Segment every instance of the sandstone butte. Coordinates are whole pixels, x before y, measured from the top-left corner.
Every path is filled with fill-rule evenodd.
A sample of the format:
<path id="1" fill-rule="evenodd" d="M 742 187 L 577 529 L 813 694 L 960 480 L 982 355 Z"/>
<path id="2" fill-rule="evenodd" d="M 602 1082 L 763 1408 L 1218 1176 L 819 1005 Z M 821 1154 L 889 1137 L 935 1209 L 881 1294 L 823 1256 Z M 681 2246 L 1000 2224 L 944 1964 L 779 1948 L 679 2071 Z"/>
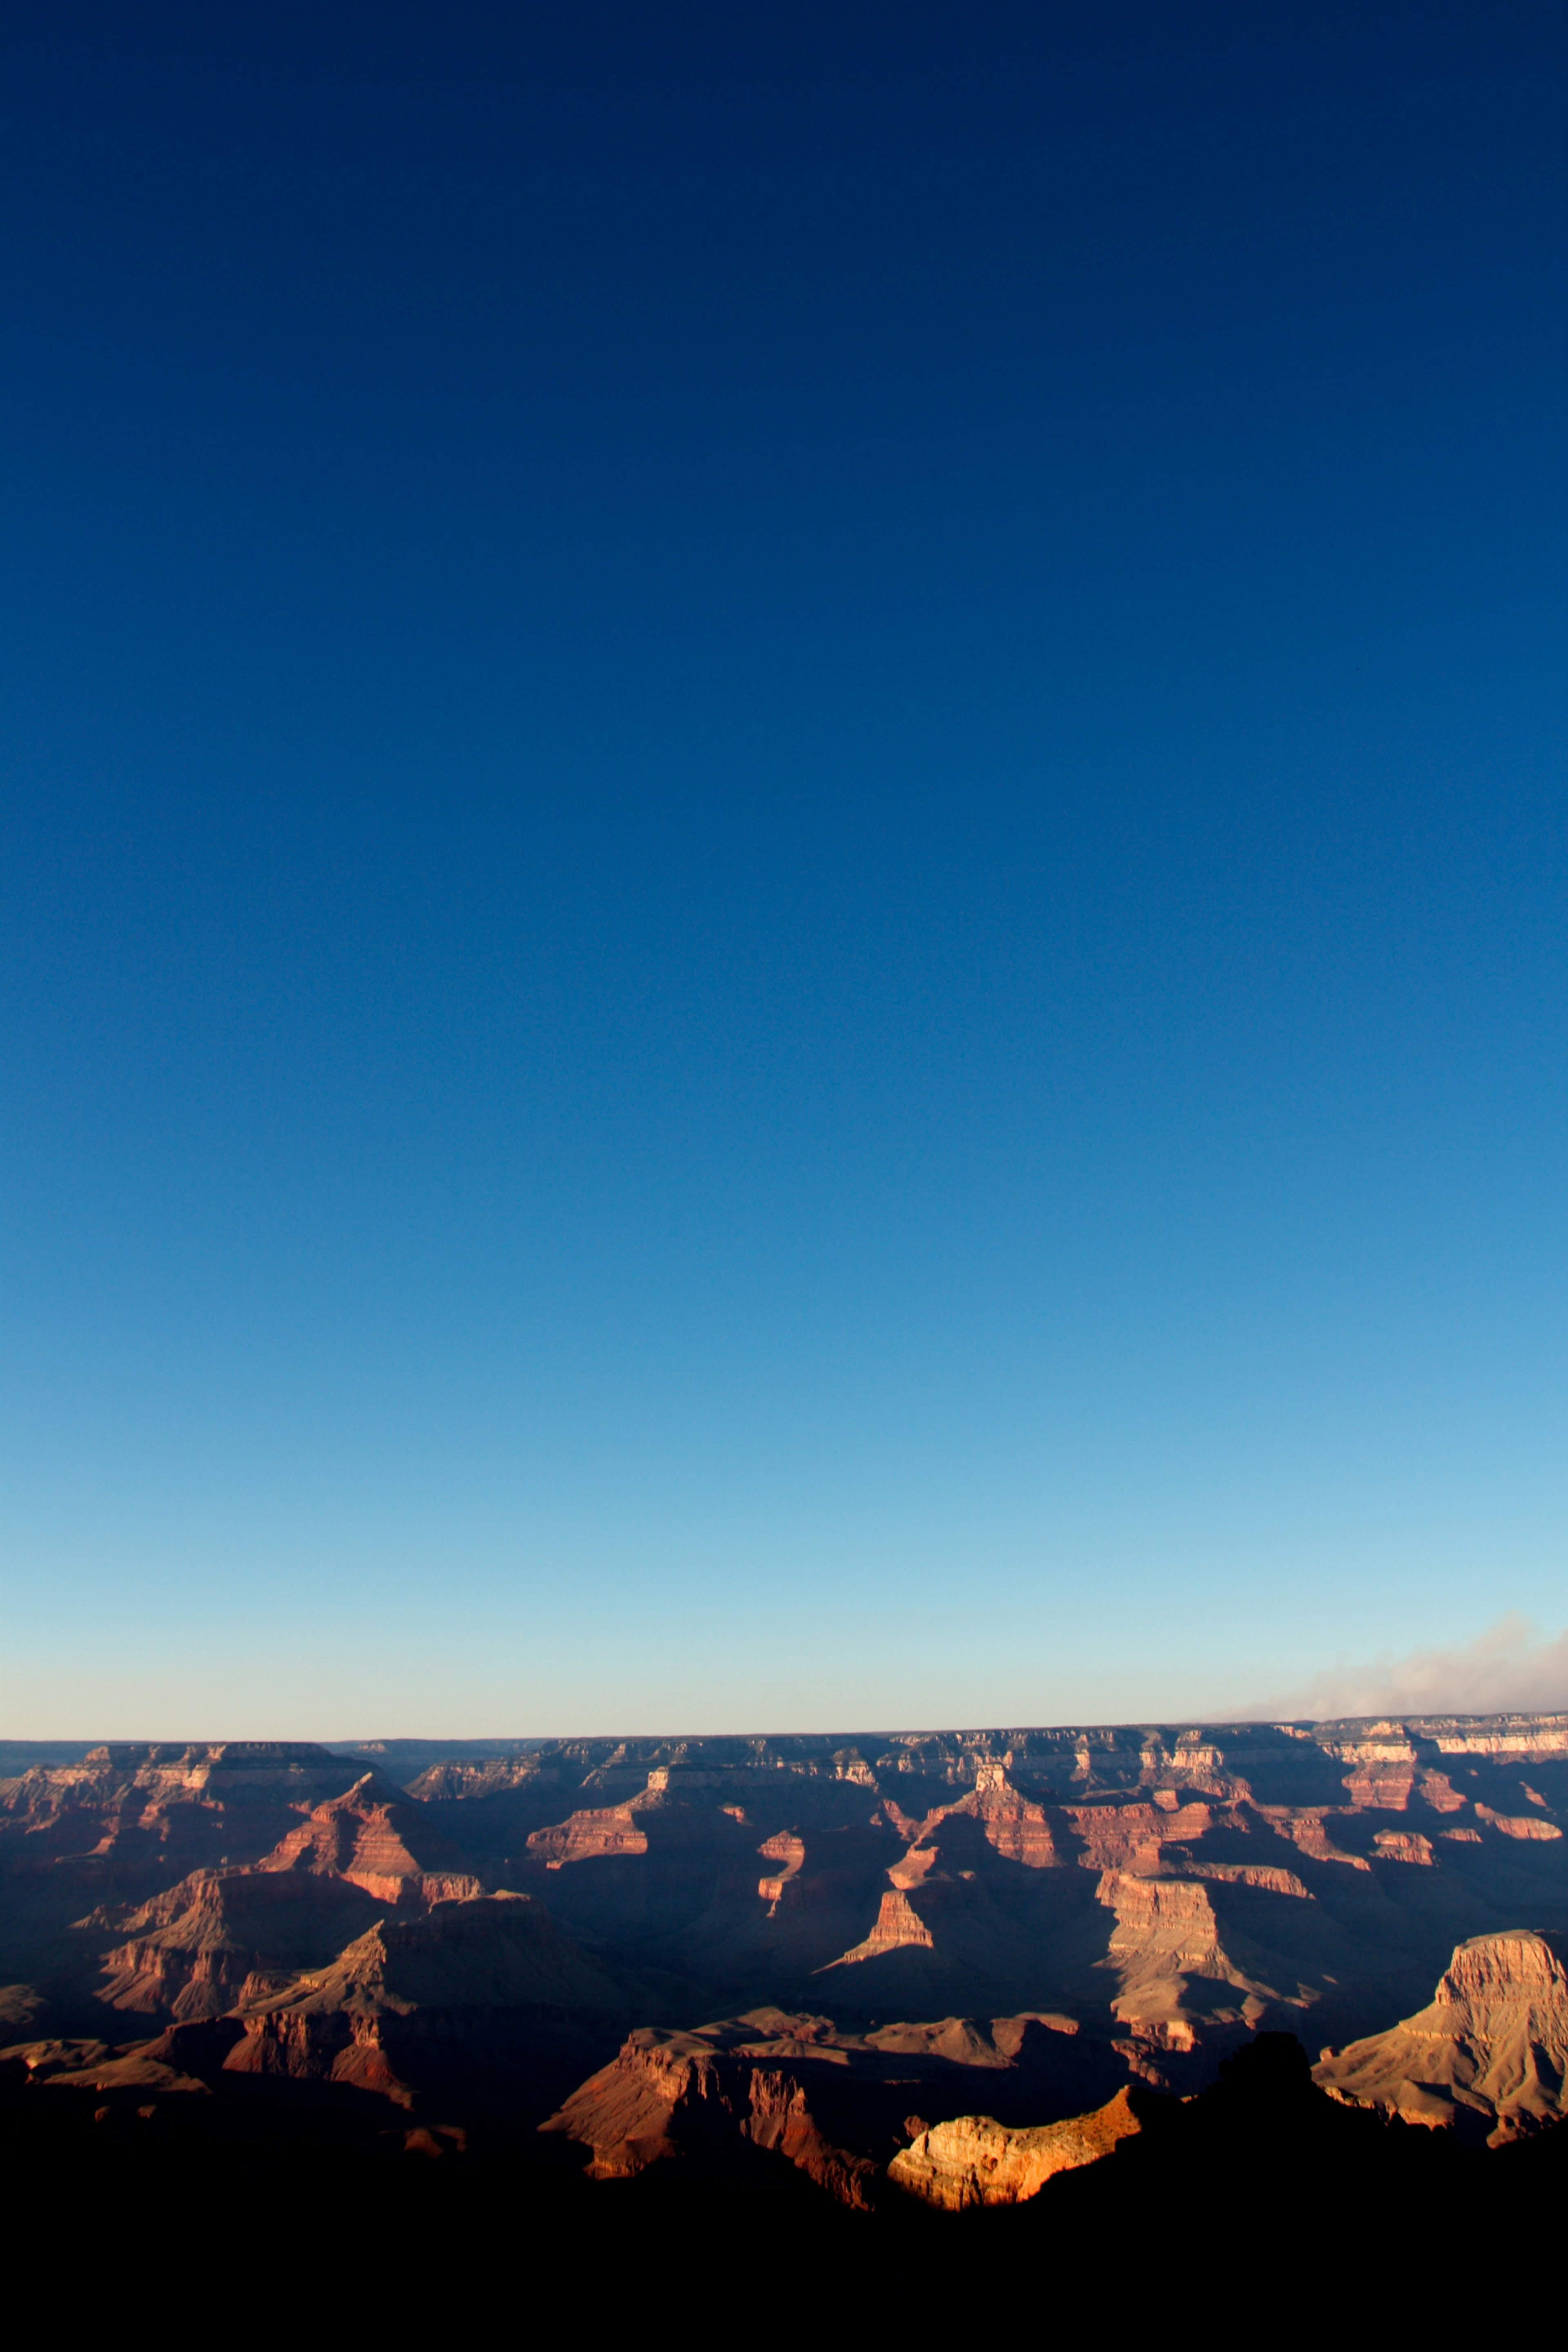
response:
<path id="1" fill-rule="evenodd" d="M 965 2116 L 925 2129 L 890 2160 L 887 2177 L 898 2187 L 932 2205 L 951 2210 L 1018 2203 L 1033 2197 L 1055 2175 L 1097 2162 L 1142 2129 L 1135 2090 L 1126 2086 L 1097 2112 L 1047 2126 L 1009 2129 L 987 2116 Z"/>
<path id="2" fill-rule="evenodd" d="M 807 2050 L 829 2056 L 827 2021 L 787 2020 L 797 2031 L 725 2050 L 722 2028 L 692 2034 L 640 2031 L 633 2034 L 612 2063 L 589 2079 L 541 2130 L 565 2134 L 593 2149 L 589 2177 L 601 2180 L 631 2178 L 657 2161 L 736 2140 L 778 2153 L 846 2205 L 862 2208 L 871 2203 L 877 2169 L 873 2162 L 831 2143 L 814 2118 L 798 2072 L 785 2062 Z M 815 2037 L 826 2026 L 823 2046 Z"/>
<path id="3" fill-rule="evenodd" d="M 1500 2145 L 1563 2117 L 1568 2064 L 1568 1982 L 1562 1936 L 1522 1930 L 1476 1937 L 1458 1946 L 1429 2006 L 1387 2031 L 1323 2053 L 1313 2078 L 1336 2098 Z"/>
<path id="4" fill-rule="evenodd" d="M 484 1893 L 479 1878 L 464 1867 L 464 1855 L 428 1808 L 411 1801 L 401 1790 L 380 1783 L 375 1774 L 366 1772 L 345 1792 L 319 1805 L 255 1867 L 266 1874 L 301 1872 L 339 1876 L 384 1904 L 447 1902 Z"/>

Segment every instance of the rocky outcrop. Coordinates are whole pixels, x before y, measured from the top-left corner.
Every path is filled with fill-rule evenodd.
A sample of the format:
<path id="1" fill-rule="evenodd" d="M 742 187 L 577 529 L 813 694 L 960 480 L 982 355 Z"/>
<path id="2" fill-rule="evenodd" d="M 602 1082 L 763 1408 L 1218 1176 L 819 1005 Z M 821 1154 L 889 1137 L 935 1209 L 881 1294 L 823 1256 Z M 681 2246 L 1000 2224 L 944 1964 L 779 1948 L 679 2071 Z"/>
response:
<path id="1" fill-rule="evenodd" d="M 578 1862 L 616 1856 L 645 1854 L 648 1849 L 647 1836 L 627 1805 L 579 1811 L 562 1822 L 533 1832 L 527 1839 L 528 1858 L 553 1870 Z"/>
<path id="2" fill-rule="evenodd" d="M 50 2088 L 81 2091 L 134 2093 L 152 2097 L 166 2094 L 210 2095 L 210 2087 L 203 2079 L 170 2065 L 152 2054 L 147 2045 L 110 2052 L 100 2042 L 53 2043 L 0 2051 L 0 2070 L 7 2061 L 23 2060 L 32 2079 Z"/>
<path id="3" fill-rule="evenodd" d="M 1327 1810 L 1269 1808 L 1268 1816 L 1279 1830 L 1289 1837 L 1302 1854 L 1313 1862 L 1339 1864 L 1361 1872 L 1370 1872 L 1371 1864 L 1364 1857 L 1339 1847 L 1327 1831 Z"/>
<path id="4" fill-rule="evenodd" d="M 1374 2107 L 1415 2122 L 1500 2143 L 1563 2116 L 1564 2076 L 1568 2067 L 1568 1976 L 1562 1937 L 1524 1930 L 1473 1937 L 1458 1948 L 1429 2007 L 1386 2032 L 1325 2053 L 1313 2075 L 1320 2086 L 1345 2103 Z"/>
<path id="5" fill-rule="evenodd" d="M 837 1966 L 847 1966 L 886 1956 L 889 1952 L 905 1948 L 934 1948 L 934 1936 L 912 1906 L 905 1890 L 896 1887 L 882 1895 L 878 1918 L 868 1936 L 843 1955 Z"/>
<path id="6" fill-rule="evenodd" d="M 21 2072 L 33 2081 L 45 2082 L 57 2074 L 81 2070 L 107 2061 L 112 2055 L 110 2044 L 95 2037 L 41 2037 L 0 2047 L 0 2067 L 8 2073 Z"/>
<path id="7" fill-rule="evenodd" d="M 870 2202 L 876 2167 L 829 2142 L 812 2115 L 796 2060 L 802 2055 L 834 2056 L 826 2020 L 782 2018 L 776 2021 L 795 2029 L 734 2050 L 721 2027 L 692 2034 L 644 2029 L 633 2033 L 612 2063 L 584 2084 L 541 2129 L 567 2136 L 592 2149 L 588 2175 L 601 2180 L 630 2178 L 662 2159 L 720 2148 L 726 2141 L 745 2142 L 783 2156 L 846 2203 L 863 2207 Z"/>
<path id="8" fill-rule="evenodd" d="M 896 1798 L 884 1801 L 887 1816 L 915 1848 L 931 1839 L 946 1821 L 967 1818 L 976 1822 L 994 1852 L 1032 1870 L 1058 1867 L 1063 1860 L 1044 1807 L 1027 1799 L 1009 1780 L 1005 1761 L 978 1761 L 974 1767 L 974 1784 L 971 1792 L 953 1802 L 939 1805 L 918 1822 L 903 1811 Z"/>
<path id="9" fill-rule="evenodd" d="M 1561 1839 L 1563 1832 L 1555 1822 L 1534 1815 L 1510 1816 L 1495 1811 L 1483 1803 L 1478 1803 L 1475 1809 L 1478 1818 L 1489 1823 L 1495 1831 L 1512 1839 L 1528 1842 L 1550 1842 Z"/>
<path id="10" fill-rule="evenodd" d="M 775 1911 L 789 1882 L 798 1874 L 805 1860 L 805 1848 L 803 1840 L 793 1832 L 776 1832 L 758 1847 L 759 1855 L 774 1868 L 758 1881 L 758 1895 Z"/>
<path id="11" fill-rule="evenodd" d="M 1311 1892 L 1296 1873 L 1278 1865 L 1194 1861 L 1187 1865 L 1191 1876 L 1224 1884 L 1246 1886 L 1287 1896 L 1294 1900 L 1314 1900 Z"/>
<path id="12" fill-rule="evenodd" d="M 1427 1867 L 1434 1867 L 1434 1852 L 1430 1840 L 1421 1833 L 1410 1832 L 1381 1831 L 1374 1833 L 1373 1845 L 1378 1858 Z"/>
<path id="13" fill-rule="evenodd" d="M 1187 1844 L 1203 1840 L 1213 1825 L 1214 1816 L 1206 1802 L 1189 1803 L 1173 1808 L 1133 1802 L 1068 1807 L 1066 1812 L 1082 1843 L 1081 1864 L 1097 1872 L 1155 1873 L 1162 1867 L 1162 1847 L 1168 1843 Z"/>
<path id="14" fill-rule="evenodd" d="M 1033 1870 L 1058 1867 L 1062 1861 L 1046 1813 L 1042 1806 L 1030 1801 L 1010 1783 L 1002 1764 L 982 1764 L 977 1766 L 974 1795 L 955 1811 L 970 1810 L 981 1824 L 987 1841 L 1000 1855 Z"/>
<path id="15" fill-rule="evenodd" d="M 344 1879 L 297 1872 L 195 1873 L 123 1918 L 129 1936 L 106 1955 L 101 1999 L 115 2009 L 185 2020 L 217 2016 L 229 2009 L 263 1977 L 286 1978 L 302 1968 L 322 1964 L 375 1917 L 375 1905 L 363 1886 Z"/>
<path id="16" fill-rule="evenodd" d="M 1205 2021 L 1254 2025 L 1272 1990 L 1243 1972 L 1225 1952 L 1207 1885 L 1201 1882 L 1108 1871 L 1097 1888 L 1098 1900 L 1116 1914 L 1106 1966 L 1116 1971 L 1121 1986 L 1111 2003 L 1114 2017 L 1130 2032 L 1133 2042 L 1161 2052 L 1190 2053 L 1196 2047 Z M 1193 1979 L 1232 1990 L 1229 2000 L 1194 2002 L 1191 1998 Z"/>
<path id="17" fill-rule="evenodd" d="M 1077 2050 L 1073 2020 L 1035 2016 L 889 2025 L 860 2035 L 846 2032 L 826 2017 L 768 2009 L 688 2032 L 643 2028 L 630 2034 L 614 2061 L 580 2086 L 542 2129 L 571 2137 L 589 2151 L 589 2177 L 603 2180 L 626 2179 L 660 2161 L 749 2146 L 780 2154 L 848 2205 L 870 2204 L 886 2159 L 899 2144 L 911 2102 L 937 2114 L 962 2110 L 979 2093 L 994 2105 L 1002 2092 L 1062 2111 L 1109 2087 L 1117 2071 L 1107 2052 Z"/>
<path id="18" fill-rule="evenodd" d="M 335 1876 L 359 1888 L 382 1905 L 428 1904 L 470 1898 L 484 1892 L 480 1879 L 461 1868 L 463 1857 L 426 1809 L 369 1773 L 363 1774 L 346 1792 L 317 1807 L 257 1865 L 267 1874 L 303 1873 Z"/>
<path id="19" fill-rule="evenodd" d="M 1008 2129 L 989 2116 L 964 2116 L 924 2129 L 888 2166 L 892 2183 L 929 2204 L 954 2210 L 972 2206 L 1015 2204 L 1034 2197 L 1054 2175 L 1096 2162 L 1142 2129 L 1137 2094 L 1127 2087 L 1096 2113 L 1047 2126 Z"/>
<path id="20" fill-rule="evenodd" d="M 147 2095 L 172 2092 L 208 2095 L 213 2077 L 239 2032 L 230 2021 L 175 2026 L 153 2038 L 110 2047 L 95 2038 L 40 2041 L 0 2051 L 0 2077 L 23 2069 L 30 2083 L 69 2089 Z"/>

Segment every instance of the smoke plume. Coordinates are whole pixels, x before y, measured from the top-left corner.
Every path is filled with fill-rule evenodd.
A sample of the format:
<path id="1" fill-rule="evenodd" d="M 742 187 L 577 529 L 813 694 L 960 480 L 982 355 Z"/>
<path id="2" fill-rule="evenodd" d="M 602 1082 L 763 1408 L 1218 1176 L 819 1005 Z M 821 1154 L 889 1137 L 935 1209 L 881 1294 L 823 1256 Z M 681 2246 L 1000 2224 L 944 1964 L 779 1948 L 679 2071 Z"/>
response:
<path id="1" fill-rule="evenodd" d="M 1550 1640 L 1523 1614 L 1510 1612 L 1464 1647 L 1418 1649 L 1399 1659 L 1384 1655 L 1363 1664 L 1339 1663 L 1265 1705 L 1246 1710 L 1247 1719 L 1321 1719 L 1346 1717 L 1548 1712 L 1568 1709 L 1568 1629 Z"/>

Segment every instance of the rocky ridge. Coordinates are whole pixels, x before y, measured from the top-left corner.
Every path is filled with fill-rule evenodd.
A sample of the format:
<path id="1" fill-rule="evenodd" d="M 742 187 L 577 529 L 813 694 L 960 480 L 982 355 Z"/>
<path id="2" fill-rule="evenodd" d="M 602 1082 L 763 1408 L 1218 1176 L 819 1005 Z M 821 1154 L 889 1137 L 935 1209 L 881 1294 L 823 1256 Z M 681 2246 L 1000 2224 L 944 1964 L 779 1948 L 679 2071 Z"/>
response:
<path id="1" fill-rule="evenodd" d="M 1000 2088 L 1018 2112 L 1074 2114 L 1114 2082 L 1115 2064 L 1101 2046 L 1079 2044 L 1075 2021 L 1063 2017 L 950 2018 L 921 2025 L 900 2023 L 856 2034 L 844 2032 L 827 2016 L 766 2009 L 690 2031 L 637 2029 L 611 2063 L 582 2084 L 541 2129 L 575 2140 L 589 2151 L 588 2174 L 597 2180 L 628 2179 L 664 2160 L 742 2144 L 778 2152 L 843 2202 L 863 2208 L 874 2202 L 889 2156 L 923 2123 L 907 2111 L 919 2105 L 960 2105 L 978 2092 L 994 2104 Z"/>
<path id="2" fill-rule="evenodd" d="M 955 2211 L 971 2206 L 1016 2204 L 1034 2197 L 1055 2175 L 1097 2162 L 1142 2128 L 1137 2095 L 1125 2086 L 1100 2110 L 1054 2124 L 1010 2130 L 987 2116 L 963 2116 L 922 2131 L 889 2165 L 889 2180 L 931 2205 Z"/>

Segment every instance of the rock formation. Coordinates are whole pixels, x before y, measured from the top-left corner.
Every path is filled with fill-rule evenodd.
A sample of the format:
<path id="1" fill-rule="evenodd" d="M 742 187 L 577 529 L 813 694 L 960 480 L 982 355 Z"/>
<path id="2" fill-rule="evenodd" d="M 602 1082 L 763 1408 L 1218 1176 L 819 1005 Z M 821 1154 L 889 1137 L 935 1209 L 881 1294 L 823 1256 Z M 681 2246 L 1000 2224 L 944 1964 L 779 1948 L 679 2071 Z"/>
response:
<path id="1" fill-rule="evenodd" d="M 503 1891 L 494 1895 L 439 1905 L 422 1916 L 380 1921 L 322 1969 L 305 1973 L 285 1990 L 243 2004 L 236 2013 L 242 2033 L 226 2060 L 226 2072 L 346 2084 L 411 2105 L 419 2087 L 449 2084 L 457 2073 L 483 2071 L 489 2089 L 512 2096 L 531 2070 L 580 2063 L 598 2039 L 626 2021 L 626 1990 L 559 1931 L 543 1908 L 529 1895 Z"/>
<path id="2" fill-rule="evenodd" d="M 905 1890 L 896 1886 L 882 1895 L 878 1917 L 868 1936 L 844 1954 L 836 1966 L 847 1966 L 885 1956 L 891 1951 L 910 1948 L 934 1949 L 934 1936 L 912 1906 Z"/>
<path id="3" fill-rule="evenodd" d="M 717 2048 L 715 2033 L 682 2034 L 642 2030 L 632 2036 L 613 2063 L 590 2079 L 542 2129 L 564 2134 L 593 2148 L 589 2175 L 597 2179 L 628 2179 L 659 2159 L 716 2147 L 731 2139 L 778 2152 L 847 2204 L 867 2205 L 876 2167 L 828 2142 L 811 2113 L 797 2066 L 748 2063 L 758 2055 L 757 2045 L 729 2053 Z M 799 2053 L 801 2041 L 776 2037 L 777 2048 L 763 2048 L 766 2057 L 779 2058 Z M 799 2021 L 809 2032 L 816 2021 Z"/>
<path id="4" fill-rule="evenodd" d="M 1313 2074 L 1320 2086 L 1342 2100 L 1499 2144 L 1560 2119 L 1568 2109 L 1563 2087 L 1568 2068 L 1568 1944 L 1560 1937 L 1523 1929 L 1474 1937 L 1458 1947 L 1428 2007 L 1389 2030 L 1324 2053 Z"/>
<path id="5" fill-rule="evenodd" d="M 484 1892 L 479 1878 L 461 1868 L 463 1856 L 429 1810 L 365 1773 L 345 1792 L 313 1809 L 256 1867 L 261 1873 L 331 1874 L 360 1888 L 381 1904 L 427 1904 L 468 1898 Z"/>
<path id="6" fill-rule="evenodd" d="M 287 1828 L 292 1814 L 342 1790 L 359 1776 L 356 1768 L 312 1743 L 219 1742 L 180 1746 L 108 1744 L 91 1750 L 79 1764 L 38 1768 L 0 1787 L 0 1836 L 12 1848 L 19 1839 L 36 1852 L 82 1856 L 153 1852 L 190 1863 L 247 1862 L 265 1852 Z"/>
<path id="7" fill-rule="evenodd" d="M 964 2116 L 922 2130 L 889 2165 L 889 2180 L 930 2204 L 955 2210 L 970 2206 L 1016 2204 L 1033 2197 L 1054 2175 L 1096 2162 L 1142 2128 L 1135 2093 L 1124 2087 L 1105 2106 L 1090 2114 L 1047 2126 L 1008 2129 L 989 2116 Z"/>
<path id="8" fill-rule="evenodd" d="M 363 1885 L 341 1877 L 261 1869 L 252 1872 L 197 1872 L 130 1913 L 121 1923 L 131 1933 L 106 1954 L 101 1998 L 112 2008 L 127 2011 L 167 2014 L 177 2020 L 217 2016 L 245 1997 L 304 1968 L 322 1964 L 375 1917 L 376 1906 Z"/>
<path id="9" fill-rule="evenodd" d="M 628 1806 L 584 1810 L 574 1813 L 565 1822 L 532 1832 L 526 1842 L 530 1860 L 542 1863 L 549 1869 L 558 1869 L 569 1863 L 647 1853 L 649 1845 L 646 1831 L 638 1824 Z"/>
<path id="10" fill-rule="evenodd" d="M 1018 2106 L 1060 2115 L 1079 2108 L 1114 2073 L 1102 2048 L 1079 2049 L 1074 2021 L 1061 2018 L 956 2019 L 847 2033 L 825 2016 L 768 2009 L 688 2032 L 642 2028 L 629 2035 L 615 2060 L 584 2083 L 541 2128 L 576 2140 L 591 2152 L 587 2170 L 596 2179 L 628 2179 L 660 2161 L 744 2146 L 779 2153 L 847 2205 L 873 2203 L 884 2163 L 903 2136 L 910 2104 L 957 2113 L 979 2093 L 994 2104 L 999 2088 Z"/>

